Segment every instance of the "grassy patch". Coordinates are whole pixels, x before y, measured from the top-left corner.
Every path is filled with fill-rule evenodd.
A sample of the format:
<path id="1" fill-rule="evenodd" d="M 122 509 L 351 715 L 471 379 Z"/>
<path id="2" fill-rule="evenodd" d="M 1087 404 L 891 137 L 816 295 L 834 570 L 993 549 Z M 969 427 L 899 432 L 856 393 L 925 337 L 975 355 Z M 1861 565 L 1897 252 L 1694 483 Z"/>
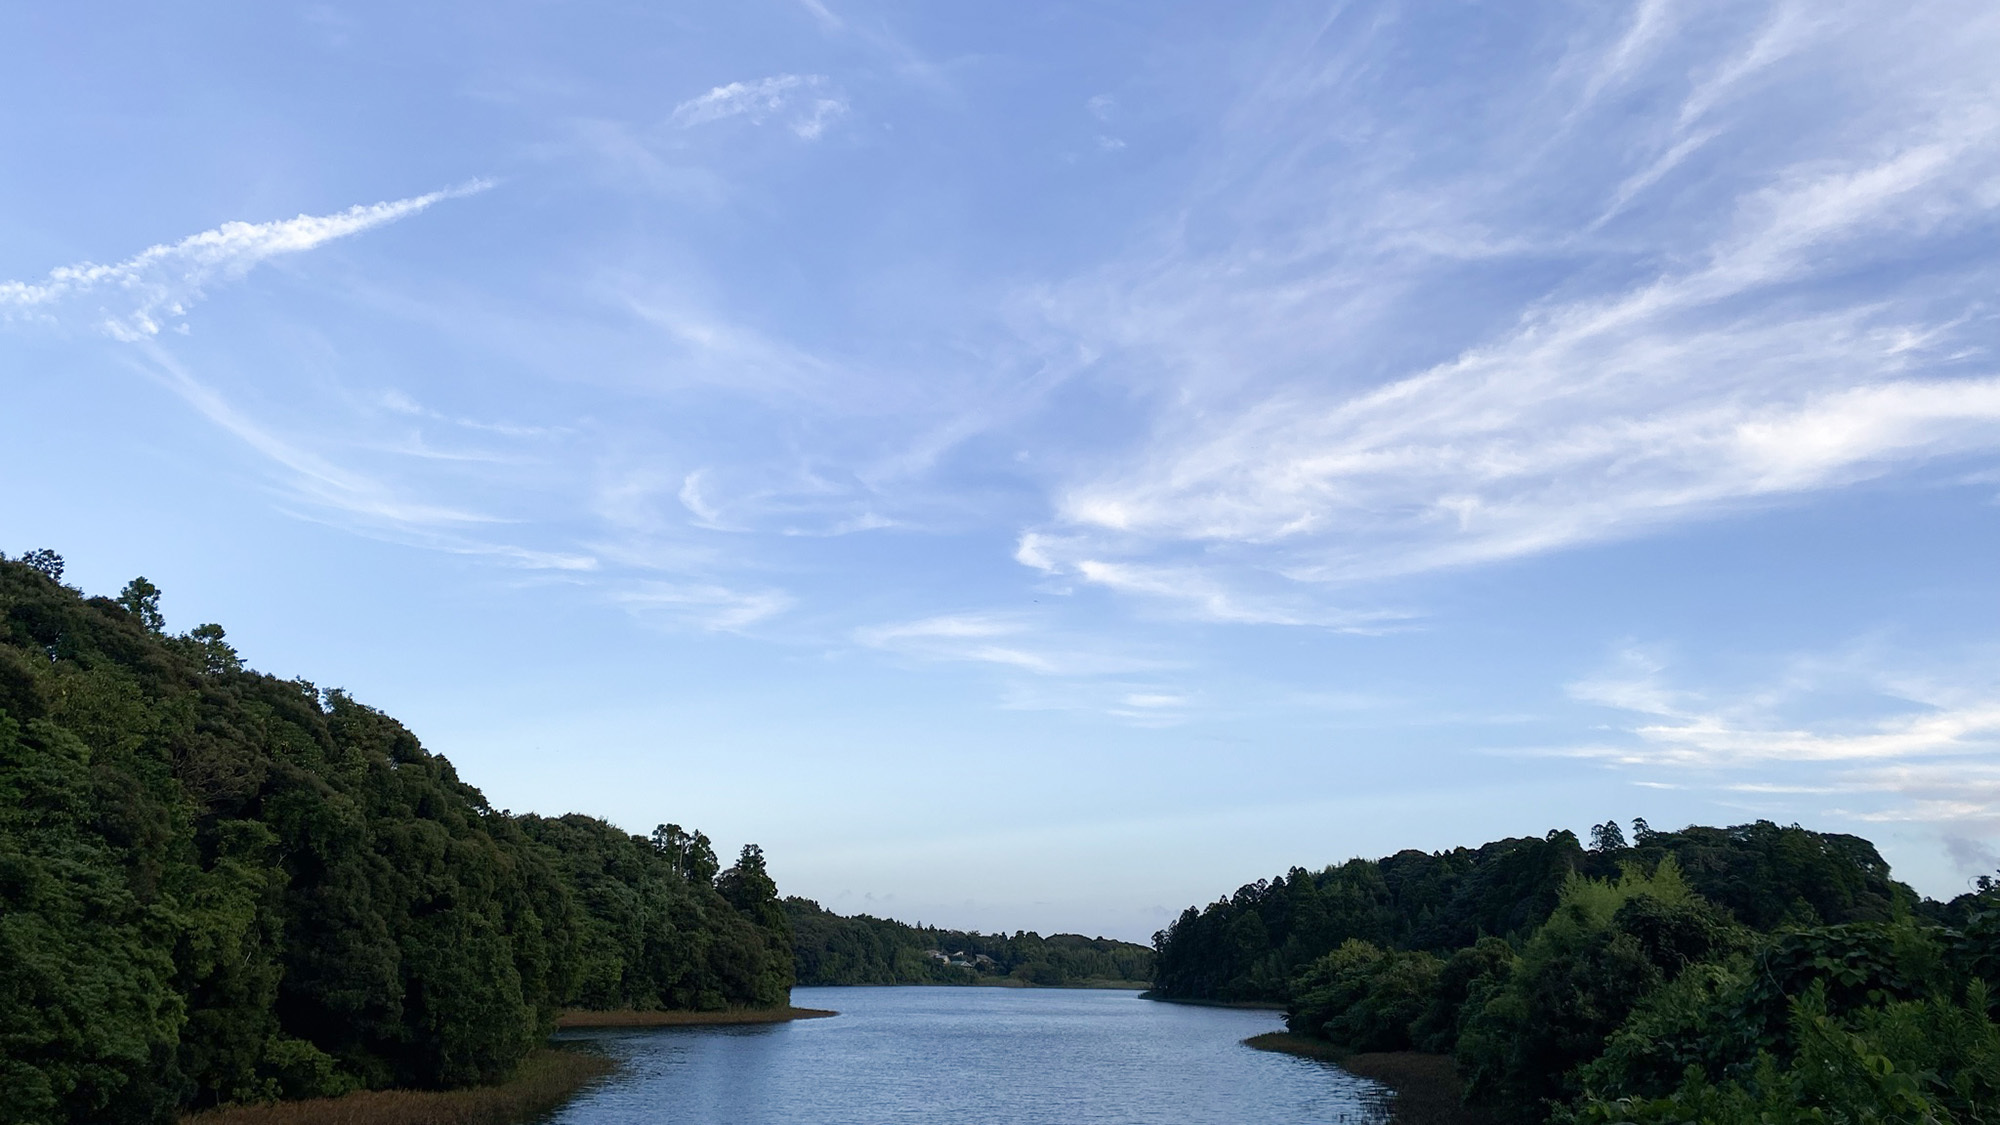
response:
<path id="1" fill-rule="evenodd" d="M 646 1010 L 567 1010 L 557 1018 L 558 1028 L 602 1028 L 627 1027 L 706 1026 L 779 1023 L 793 1020 L 830 1017 L 839 1014 L 831 1010 L 789 1007 L 761 1009 L 736 1009 L 712 1011 Z"/>
<path id="2" fill-rule="evenodd" d="M 1410 1052 L 1348 1053 L 1325 1041 L 1286 1032 L 1271 1032 L 1245 1039 L 1246 1045 L 1261 1050 L 1287 1053 L 1330 1062 L 1353 1074 L 1380 1082 L 1395 1092 L 1389 1108 L 1394 1125 L 1484 1125 L 1489 1119 L 1480 1111 L 1462 1103 L 1462 1089 L 1454 1060 L 1450 1056 Z"/>
<path id="3" fill-rule="evenodd" d="M 573 1050 L 542 1049 L 527 1057 L 512 1078 L 499 1085 L 449 1091 L 362 1091 L 336 1098 L 224 1107 L 183 1117 L 180 1125 L 517 1125 L 540 1117 L 561 1106 L 589 1082 L 610 1072 L 616 1064 L 601 1056 Z"/>

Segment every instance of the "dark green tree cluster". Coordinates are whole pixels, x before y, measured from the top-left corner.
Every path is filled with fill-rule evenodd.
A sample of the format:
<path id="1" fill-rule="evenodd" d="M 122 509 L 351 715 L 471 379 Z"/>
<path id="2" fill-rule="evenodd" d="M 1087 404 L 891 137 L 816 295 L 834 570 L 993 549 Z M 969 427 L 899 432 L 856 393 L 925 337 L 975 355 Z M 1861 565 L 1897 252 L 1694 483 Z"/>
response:
<path id="1" fill-rule="evenodd" d="M 1150 979 L 1153 953 L 1147 946 L 1073 934 L 1042 935 L 1020 931 L 1011 936 L 913 925 L 866 915 L 842 916 L 826 911 L 811 900 L 791 896 L 783 901 L 793 936 L 797 983 L 804 985 L 921 984 L 972 984 L 999 981 L 1052 986 L 1107 982 L 1142 982 Z M 939 960 L 932 952 L 966 963 L 957 964 Z"/>
<path id="2" fill-rule="evenodd" d="M 60 557 L 38 551 L 0 564 L 0 1120 L 23 1123 L 168 1121 L 187 1107 L 395 1085 L 448 1088 L 504 1076 L 568 1007 L 764 1007 L 786 1002 L 792 969 L 785 917 L 756 848 L 722 873 L 705 838 L 666 825 L 649 841 L 582 816 L 549 820 L 497 811 L 396 721 L 338 692 L 246 671 L 215 624 L 168 636 L 154 584 L 138 578 L 117 599 L 87 598 L 63 584 Z"/>
<path id="3" fill-rule="evenodd" d="M 1655 834 L 1640 823 L 1629 845 L 1616 825 L 1599 825 L 1587 851 L 1560 832 L 1546 838 L 1573 861 L 1553 889 L 1553 905 L 1526 928 L 1487 931 L 1456 947 L 1421 943 L 1412 936 L 1440 933 L 1437 900 L 1416 899 L 1429 915 L 1344 936 L 1293 973 L 1284 990 L 1289 1028 L 1351 1050 L 1416 1050 L 1454 1054 L 1470 1100 L 1501 1122 L 1609 1125 L 1613 1122 L 1788 1125 L 1793 1122 L 1973 1122 L 2000 1119 L 2000 1036 L 1990 998 L 2000 989 L 2000 890 L 1991 883 L 1946 905 L 1921 900 L 1900 884 L 1866 841 L 1765 824 Z M 1299 897 L 1292 875 L 1209 909 L 1242 933 L 1275 886 Z M 1175 942 L 1202 933 L 1203 914 L 1191 912 L 1159 938 L 1164 965 Z M 1549 889 L 1530 879 L 1519 886 L 1525 900 L 1539 901 Z M 1251 962 L 1271 965 L 1269 946 Z"/>
<path id="4" fill-rule="evenodd" d="M 1867 840 L 1762 822 L 1729 828 L 1690 827 L 1678 832 L 1654 832 L 1640 822 L 1629 845 L 1616 825 L 1600 825 L 1591 849 L 1568 830 L 1434 853 L 1410 850 L 1377 860 L 1357 859 L 1313 873 L 1298 867 L 1272 881 L 1259 880 L 1200 910 L 1190 908 L 1156 938 L 1156 991 L 1169 998 L 1282 1001 L 1290 999 L 1294 978 L 1311 963 L 1348 940 L 1359 939 L 1385 949 L 1420 950 L 1447 956 L 1484 936 L 1521 937 L 1549 918 L 1570 875 L 1615 879 L 1628 862 L 1652 867 L 1671 855 L 1693 888 L 1746 924 L 1764 930 L 1785 922 L 1882 920 L 1916 903 L 1914 892 L 1889 878 L 1887 865 Z"/>

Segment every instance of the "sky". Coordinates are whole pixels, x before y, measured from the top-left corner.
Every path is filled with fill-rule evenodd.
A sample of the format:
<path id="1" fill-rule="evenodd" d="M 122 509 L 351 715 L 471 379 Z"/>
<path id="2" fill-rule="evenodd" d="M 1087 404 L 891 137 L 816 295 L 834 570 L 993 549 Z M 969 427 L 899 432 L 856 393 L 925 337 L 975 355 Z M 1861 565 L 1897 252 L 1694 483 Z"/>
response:
<path id="1" fill-rule="evenodd" d="M 1144 941 L 1182 910 L 1288 868 L 1643 818 L 1656 828 L 1769 820 L 1867 836 L 1920 892 L 1948 898 L 2000 861 L 2000 8 L 1985 0 L 1890 2 L 912 3 L 836 0 L 554 5 L 476 4 L 10 5 L 0 21 L 0 550 L 56 549 L 88 593 L 154 580 L 172 631 L 217 621 L 253 667 L 345 690 L 402 720 L 501 808 L 702 828 L 725 854 L 760 843 L 782 888 L 839 910 L 985 930 L 1079 931 Z"/>

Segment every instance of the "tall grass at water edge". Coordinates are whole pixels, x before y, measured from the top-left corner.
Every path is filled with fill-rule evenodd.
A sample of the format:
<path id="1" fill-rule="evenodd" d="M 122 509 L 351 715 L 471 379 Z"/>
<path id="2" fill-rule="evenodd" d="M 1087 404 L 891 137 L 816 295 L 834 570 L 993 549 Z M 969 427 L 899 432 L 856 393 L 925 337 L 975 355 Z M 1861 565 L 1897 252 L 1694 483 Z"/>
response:
<path id="1" fill-rule="evenodd" d="M 511 1079 L 499 1085 L 447 1091 L 386 1090 L 357 1092 L 340 1097 L 254 1105 L 227 1106 L 182 1117 L 181 1125 L 516 1125 L 537 1119 L 562 1105 L 589 1082 L 610 1072 L 616 1065 L 603 1056 L 572 1050 L 542 1049 L 529 1056 Z"/>

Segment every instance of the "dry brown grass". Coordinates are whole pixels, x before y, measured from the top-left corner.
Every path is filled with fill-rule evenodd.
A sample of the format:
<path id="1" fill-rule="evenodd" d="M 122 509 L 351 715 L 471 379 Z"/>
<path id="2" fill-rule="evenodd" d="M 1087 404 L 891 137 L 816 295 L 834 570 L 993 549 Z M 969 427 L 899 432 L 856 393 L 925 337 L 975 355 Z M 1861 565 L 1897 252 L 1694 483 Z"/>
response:
<path id="1" fill-rule="evenodd" d="M 558 1017 L 557 1026 L 561 1028 L 700 1026 L 775 1023 L 799 1019 L 831 1017 L 839 1014 L 831 1010 L 785 1007 L 781 1008 L 708 1011 L 634 1010 L 567 1010 Z"/>
<path id="2" fill-rule="evenodd" d="M 183 1117 L 180 1125 L 512 1125 L 533 1120 L 561 1106 L 589 1082 L 613 1070 L 615 1064 L 601 1056 L 572 1050 L 542 1049 L 529 1056 L 510 1080 L 499 1085 L 451 1091 L 361 1091 L 341 1097 L 220 1108 Z"/>
<path id="3" fill-rule="evenodd" d="M 1450 1056 L 1410 1052 L 1348 1053 L 1325 1041 L 1286 1032 L 1271 1032 L 1249 1038 L 1245 1043 L 1257 1049 L 1294 1054 L 1330 1062 L 1351 1073 L 1380 1082 L 1395 1093 L 1390 1105 L 1391 1120 L 1397 1125 L 1485 1125 L 1488 1119 L 1482 1112 L 1463 1103 L 1461 1083 L 1454 1060 Z"/>

